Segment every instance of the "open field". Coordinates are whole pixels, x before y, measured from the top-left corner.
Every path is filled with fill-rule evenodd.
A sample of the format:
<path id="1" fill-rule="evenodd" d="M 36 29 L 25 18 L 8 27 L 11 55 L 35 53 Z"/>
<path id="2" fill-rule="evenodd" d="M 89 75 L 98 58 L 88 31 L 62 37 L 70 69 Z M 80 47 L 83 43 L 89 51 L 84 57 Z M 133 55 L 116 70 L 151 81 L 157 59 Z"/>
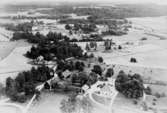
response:
<path id="1" fill-rule="evenodd" d="M 165 33 L 166 35 L 167 31 L 167 25 L 166 27 L 167 21 L 167 17 L 165 16 L 161 16 L 163 17 L 152 17 L 154 18 L 150 17 L 138 18 L 129 18 L 130 21 L 132 21 L 133 26 L 139 27 L 143 29 L 144 30 L 151 30 L 156 31 L 161 33 Z"/>
<path id="2" fill-rule="evenodd" d="M 5 79 L 10 76 L 14 76 L 13 77 L 17 75 L 18 72 L 25 70 L 29 70 L 32 66 L 29 64 L 28 63 L 29 61 L 24 55 L 26 52 L 27 51 L 29 50 L 31 46 L 27 46 L 29 47 L 19 47 L 15 48 L 12 52 L 10 51 L 8 56 L 1 61 L 0 62 L 0 82 L 4 83 Z"/>
<path id="3" fill-rule="evenodd" d="M 152 90 L 153 95 L 154 94 L 158 92 L 158 93 L 162 94 L 163 93 L 167 95 L 167 86 L 163 86 L 155 85 L 149 85 L 149 86 Z"/>
<path id="4" fill-rule="evenodd" d="M 60 110 L 61 104 L 61 102 L 62 100 L 67 98 L 67 95 L 59 93 L 44 93 L 41 95 L 41 99 L 34 104 L 30 110 L 30 112 L 28 113 L 61 113 L 61 108 Z"/>
<path id="5" fill-rule="evenodd" d="M 21 113 L 21 111 L 14 107 L 10 106 L 0 106 L 0 113 Z"/>
<path id="6" fill-rule="evenodd" d="M 167 71 L 167 50 L 164 48 L 163 47 L 151 44 L 137 45 L 133 45 L 126 48 L 122 50 L 112 51 L 114 52 L 108 51 L 110 52 L 104 52 L 103 42 L 98 42 L 98 51 L 91 52 L 95 54 L 95 56 L 102 56 L 104 60 L 105 63 L 112 66 L 113 65 L 115 65 L 114 71 L 116 76 L 120 70 L 124 70 L 126 73 L 130 73 L 128 72 L 131 71 L 131 73 L 138 73 L 145 77 L 146 78 L 151 78 L 155 80 L 158 80 L 167 81 L 167 75 L 166 77 Z M 130 60 L 131 57 L 133 57 L 137 59 L 137 63 L 131 63 Z M 84 50 L 86 44 L 87 43 L 83 42 L 78 44 L 81 46 Z"/>
<path id="7" fill-rule="evenodd" d="M 167 107 L 167 98 L 166 97 L 158 98 L 158 99 L 154 97 L 152 96 L 148 96 L 146 97 L 146 101 L 148 105 L 149 106 L 150 106 L 157 109 L 161 110 L 165 110 L 166 109 L 167 111 L 166 105 Z M 154 105 L 152 104 L 155 103 Z M 156 99 L 156 101 L 154 100 Z"/>
<path id="8" fill-rule="evenodd" d="M 150 77 L 155 80 L 158 80 L 167 81 L 167 75 L 166 77 L 167 71 L 167 40 L 162 40 L 158 37 L 156 36 L 152 36 L 145 34 L 150 30 L 149 25 L 152 29 L 156 29 L 156 33 L 160 33 L 158 31 L 162 29 L 165 31 L 166 30 L 166 26 L 164 27 L 162 26 L 166 25 L 166 17 L 160 17 L 158 18 L 147 18 L 138 18 L 132 19 L 134 18 L 128 19 L 134 24 L 127 35 L 119 36 L 109 36 L 103 37 L 107 39 L 112 39 L 118 45 L 122 45 L 124 49 L 120 50 L 116 50 L 107 52 L 104 52 L 104 43 L 102 42 L 97 42 L 98 46 L 97 51 L 93 52 L 96 56 L 102 56 L 106 64 L 111 65 L 111 64 L 115 65 L 115 69 L 116 74 L 121 70 L 123 70 L 128 73 L 130 71 L 133 73 L 138 73 L 146 77 Z M 131 63 L 129 59 L 133 57 L 137 59 L 137 63 Z M 83 43 L 79 43 L 79 44 L 84 50 L 86 44 L 84 41 Z M 139 23 L 141 28 L 142 29 L 136 29 L 136 27 Z M 128 42 L 132 44 L 129 45 L 124 43 Z M 142 38 L 146 38 L 146 40 L 141 40 Z M 151 31 L 149 31 L 155 33 L 155 30 Z M 152 26 L 156 25 L 155 26 L 155 27 Z"/>
<path id="9" fill-rule="evenodd" d="M 13 51 L 17 44 L 17 42 L 0 42 L 0 60 L 4 59 L 6 57 Z"/>

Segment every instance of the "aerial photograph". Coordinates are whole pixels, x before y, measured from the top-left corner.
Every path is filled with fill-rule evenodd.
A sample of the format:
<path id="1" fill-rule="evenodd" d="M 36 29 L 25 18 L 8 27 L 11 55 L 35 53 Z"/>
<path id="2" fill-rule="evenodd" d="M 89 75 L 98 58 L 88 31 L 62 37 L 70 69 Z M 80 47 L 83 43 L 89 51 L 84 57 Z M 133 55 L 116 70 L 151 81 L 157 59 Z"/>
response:
<path id="1" fill-rule="evenodd" d="M 167 113 L 167 0 L 0 0 L 0 113 Z"/>

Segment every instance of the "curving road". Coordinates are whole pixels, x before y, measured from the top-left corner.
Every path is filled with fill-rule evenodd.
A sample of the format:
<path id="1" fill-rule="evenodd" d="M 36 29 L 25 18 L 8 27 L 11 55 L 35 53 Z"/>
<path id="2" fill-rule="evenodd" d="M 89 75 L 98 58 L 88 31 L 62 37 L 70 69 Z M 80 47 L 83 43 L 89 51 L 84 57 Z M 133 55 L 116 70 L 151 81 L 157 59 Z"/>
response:
<path id="1" fill-rule="evenodd" d="M 104 82 L 99 82 L 99 81 L 94 85 L 93 85 L 90 90 L 89 88 L 85 94 L 86 95 L 88 95 L 91 101 L 100 107 L 105 108 L 107 110 L 109 110 L 109 113 L 112 113 L 112 107 L 115 99 L 118 93 L 115 89 L 114 82 L 115 84 L 115 80 L 113 78 L 112 81 Z M 99 85 L 104 83 L 108 83 L 113 85 L 112 88 L 113 86 L 112 92 L 111 96 L 110 94 L 111 100 L 109 106 L 105 106 L 105 105 L 96 101 L 92 96 L 92 95 L 95 91 L 99 91 L 100 90 L 96 87 Z M 100 96 L 106 98 L 109 96 L 105 95 Z"/>

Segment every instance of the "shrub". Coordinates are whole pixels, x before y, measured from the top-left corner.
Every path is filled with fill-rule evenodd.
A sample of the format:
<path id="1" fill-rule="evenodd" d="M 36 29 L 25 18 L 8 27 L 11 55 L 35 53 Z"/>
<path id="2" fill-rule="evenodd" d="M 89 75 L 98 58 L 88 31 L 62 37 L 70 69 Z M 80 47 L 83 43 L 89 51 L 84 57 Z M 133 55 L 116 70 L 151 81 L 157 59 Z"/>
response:
<path id="1" fill-rule="evenodd" d="M 102 68 L 98 65 L 94 65 L 93 70 L 92 68 L 92 72 L 95 72 L 97 74 L 102 75 Z"/>
<path id="2" fill-rule="evenodd" d="M 46 89 L 50 89 L 50 84 L 49 86 L 48 82 L 45 82 L 44 87 Z"/>
<path id="3" fill-rule="evenodd" d="M 152 91 L 150 87 L 145 88 L 144 90 L 147 95 L 152 95 Z"/>
<path id="4" fill-rule="evenodd" d="M 113 68 L 108 68 L 106 73 L 105 76 L 106 77 L 112 77 L 114 75 L 114 71 Z"/>
<path id="5" fill-rule="evenodd" d="M 90 86 L 95 83 L 97 82 L 98 78 L 97 74 L 93 72 L 92 71 L 89 75 L 88 80 L 86 84 Z"/>
<path id="6" fill-rule="evenodd" d="M 134 100 L 133 102 L 136 106 L 138 104 L 137 100 Z"/>
<path id="7" fill-rule="evenodd" d="M 122 49 L 122 46 L 120 45 L 119 44 L 118 49 Z"/>
<path id="8" fill-rule="evenodd" d="M 102 57 L 98 57 L 98 61 L 99 63 L 103 63 L 103 58 Z"/>
<path id="9" fill-rule="evenodd" d="M 156 92 L 155 95 L 155 97 L 160 98 L 161 97 L 160 93 Z"/>
<path id="10" fill-rule="evenodd" d="M 138 63 L 137 62 L 136 58 L 132 58 L 131 57 L 130 62 L 134 63 Z"/>
<path id="11" fill-rule="evenodd" d="M 92 52 L 89 57 L 92 58 L 94 58 L 94 54 Z"/>
<path id="12" fill-rule="evenodd" d="M 83 71 L 85 66 L 86 65 L 82 62 L 77 61 L 75 64 L 75 69 L 81 71 Z"/>
<path id="13" fill-rule="evenodd" d="M 139 40 L 145 41 L 143 40 L 147 40 L 147 38 L 145 37 L 144 37 Z"/>

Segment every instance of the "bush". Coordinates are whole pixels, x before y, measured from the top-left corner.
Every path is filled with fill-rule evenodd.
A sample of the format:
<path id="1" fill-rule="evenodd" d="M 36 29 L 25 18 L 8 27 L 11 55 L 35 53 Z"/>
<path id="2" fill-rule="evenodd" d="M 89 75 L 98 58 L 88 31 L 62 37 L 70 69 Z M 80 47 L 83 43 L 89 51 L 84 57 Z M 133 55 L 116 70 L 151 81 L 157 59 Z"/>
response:
<path id="1" fill-rule="evenodd" d="M 97 82 L 98 78 L 97 74 L 93 72 L 92 71 L 89 75 L 88 80 L 86 84 L 90 86 L 95 83 Z"/>
<path id="2" fill-rule="evenodd" d="M 134 100 L 133 102 L 136 106 L 138 104 L 137 100 Z"/>
<path id="3" fill-rule="evenodd" d="M 73 74 L 71 80 L 74 85 L 76 83 L 80 85 L 78 86 L 82 86 L 86 84 L 88 80 L 88 77 L 86 73 L 82 72 L 81 72 L 77 74 Z"/>
<path id="4" fill-rule="evenodd" d="M 103 63 L 103 58 L 102 57 L 98 57 L 98 61 L 99 63 Z"/>
<path id="5" fill-rule="evenodd" d="M 132 58 L 131 57 L 130 62 L 134 63 L 138 63 L 137 62 L 136 58 Z"/>
<path id="6" fill-rule="evenodd" d="M 94 54 L 92 52 L 89 57 L 92 58 L 94 58 Z"/>
<path id="7" fill-rule="evenodd" d="M 57 73 L 60 80 L 63 80 L 64 78 L 64 76 L 63 76 L 61 71 L 60 71 Z"/>
<path id="8" fill-rule="evenodd" d="M 144 37 L 139 40 L 145 41 L 143 40 L 147 40 L 147 38 L 145 37 Z"/>
<path id="9" fill-rule="evenodd" d="M 113 68 L 108 68 L 106 73 L 105 76 L 106 77 L 112 77 L 114 75 L 114 71 Z"/>
<path id="10" fill-rule="evenodd" d="M 24 95 L 17 95 L 17 97 L 16 97 L 18 102 L 23 103 L 27 100 L 27 97 Z"/>
<path id="11" fill-rule="evenodd" d="M 75 64 L 75 69 L 81 71 L 83 71 L 85 66 L 86 65 L 82 62 L 77 61 Z"/>
<path id="12" fill-rule="evenodd" d="M 122 49 L 122 46 L 120 45 L 119 44 L 118 49 Z"/>
<path id="13" fill-rule="evenodd" d="M 164 93 L 159 93 L 157 92 L 153 95 L 158 98 L 166 97 L 166 94 Z"/>
<path id="14" fill-rule="evenodd" d="M 147 95 L 152 95 L 152 91 L 150 87 L 145 88 L 144 90 Z"/>
<path id="15" fill-rule="evenodd" d="M 3 95 L 5 95 L 5 89 L 4 85 L 0 83 L 0 96 Z"/>
<path id="16" fill-rule="evenodd" d="M 45 82 L 44 87 L 46 89 L 50 89 L 50 84 L 49 86 L 48 82 Z"/>
<path id="17" fill-rule="evenodd" d="M 160 93 L 156 92 L 158 93 L 155 93 L 155 97 L 160 98 L 161 97 Z"/>
<path id="18" fill-rule="evenodd" d="M 102 75 L 102 68 L 98 65 L 94 65 L 93 70 L 92 68 L 92 72 L 95 72 L 97 74 Z"/>

